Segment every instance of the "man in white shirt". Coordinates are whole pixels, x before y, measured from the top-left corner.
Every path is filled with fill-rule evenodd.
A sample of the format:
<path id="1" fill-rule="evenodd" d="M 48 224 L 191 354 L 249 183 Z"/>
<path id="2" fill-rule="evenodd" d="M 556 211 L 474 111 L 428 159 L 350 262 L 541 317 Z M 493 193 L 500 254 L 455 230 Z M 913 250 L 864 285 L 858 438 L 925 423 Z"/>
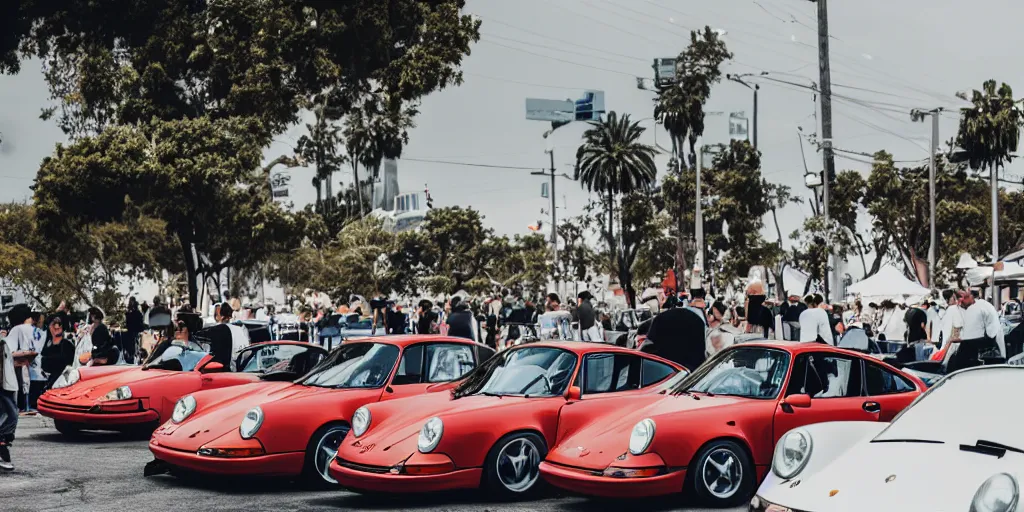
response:
<path id="1" fill-rule="evenodd" d="M 823 299 L 818 295 L 808 295 L 805 299 L 808 309 L 802 312 L 799 317 L 800 331 L 800 342 L 811 342 L 818 341 L 819 338 L 828 344 L 835 345 L 828 312 L 822 308 Z"/>
<path id="2" fill-rule="evenodd" d="M 943 297 L 947 304 L 946 308 L 940 312 L 938 335 L 932 330 L 932 341 L 946 346 L 950 341 L 960 339 L 964 325 L 963 310 L 959 307 L 957 294 L 952 290 L 944 290 Z"/>
<path id="3" fill-rule="evenodd" d="M 975 298 L 970 291 L 959 291 L 960 308 L 964 308 L 964 326 L 961 338 L 967 340 L 982 338 L 994 338 L 1004 358 L 1006 353 L 1002 326 L 999 319 L 999 314 L 992 304 L 980 298 Z"/>
<path id="4" fill-rule="evenodd" d="M 248 331 L 245 327 L 230 323 L 234 312 L 230 304 L 225 302 L 219 307 L 217 321 L 225 325 L 231 330 L 232 360 L 232 364 L 234 361 L 234 356 L 243 349 L 249 346 L 250 342 Z"/>

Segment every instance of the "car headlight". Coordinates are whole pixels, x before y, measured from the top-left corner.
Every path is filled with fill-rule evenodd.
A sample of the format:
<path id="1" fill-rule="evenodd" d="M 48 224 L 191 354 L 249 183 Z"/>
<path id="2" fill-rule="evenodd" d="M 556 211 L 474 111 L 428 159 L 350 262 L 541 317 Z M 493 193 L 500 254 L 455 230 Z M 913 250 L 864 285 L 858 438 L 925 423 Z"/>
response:
<path id="1" fill-rule="evenodd" d="M 61 375 L 54 383 L 50 389 L 58 389 L 70 386 L 76 383 L 80 380 L 80 372 L 76 368 Z"/>
<path id="2" fill-rule="evenodd" d="M 632 430 L 629 441 L 629 452 L 634 455 L 642 455 L 649 447 L 655 434 L 656 426 L 654 421 L 650 418 L 642 420 L 636 424 Z"/>
<path id="3" fill-rule="evenodd" d="M 197 403 L 192 395 L 187 395 L 177 401 L 173 410 L 171 418 L 172 422 L 176 424 L 182 422 L 192 415 L 196 408 Z"/>
<path id="4" fill-rule="evenodd" d="M 444 428 L 442 420 L 436 416 L 428 420 L 423 426 L 420 432 L 417 444 L 418 450 L 422 453 L 429 453 L 436 448 L 442 436 Z"/>
<path id="5" fill-rule="evenodd" d="M 249 410 L 242 419 L 239 429 L 240 436 L 244 439 L 251 439 L 257 432 L 263 423 L 264 414 L 261 408 L 258 406 Z"/>
<path id="6" fill-rule="evenodd" d="M 101 400 L 108 401 L 127 400 L 132 398 L 132 393 L 130 387 L 126 386 L 121 386 L 107 393 Z"/>
<path id="7" fill-rule="evenodd" d="M 362 436 L 368 429 L 371 423 L 371 415 L 369 410 L 365 407 L 361 407 L 355 411 L 352 421 L 352 428 L 354 436 L 357 437 Z"/>
<path id="8" fill-rule="evenodd" d="M 987 479 L 979 488 L 975 494 L 971 505 L 970 512 L 1011 512 L 1016 510 L 1019 497 L 1019 488 L 1016 479 L 1008 473 L 998 473 Z"/>
<path id="9" fill-rule="evenodd" d="M 787 433 L 776 445 L 772 466 L 773 472 L 782 479 L 789 479 L 798 474 L 806 465 L 812 452 L 813 444 L 811 436 L 806 430 L 797 428 Z"/>

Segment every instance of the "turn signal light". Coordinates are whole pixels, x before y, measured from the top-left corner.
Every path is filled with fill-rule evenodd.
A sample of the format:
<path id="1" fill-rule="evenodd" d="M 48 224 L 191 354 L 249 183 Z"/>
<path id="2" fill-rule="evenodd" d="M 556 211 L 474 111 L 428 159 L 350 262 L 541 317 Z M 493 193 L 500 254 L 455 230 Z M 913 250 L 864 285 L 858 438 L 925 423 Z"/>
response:
<path id="1" fill-rule="evenodd" d="M 259 456 L 265 454 L 265 451 L 261 448 L 207 448 L 205 447 L 198 450 L 197 454 L 201 456 L 228 458 L 238 458 Z"/>
<path id="2" fill-rule="evenodd" d="M 447 463 L 423 465 L 408 465 L 404 466 L 404 474 L 417 476 L 434 475 L 446 473 L 454 471 L 455 467 L 453 463 L 447 461 Z"/>
<path id="3" fill-rule="evenodd" d="M 663 472 L 663 468 L 658 467 L 648 468 L 631 468 L 609 467 L 603 471 L 603 477 L 620 478 L 643 478 L 657 476 Z"/>

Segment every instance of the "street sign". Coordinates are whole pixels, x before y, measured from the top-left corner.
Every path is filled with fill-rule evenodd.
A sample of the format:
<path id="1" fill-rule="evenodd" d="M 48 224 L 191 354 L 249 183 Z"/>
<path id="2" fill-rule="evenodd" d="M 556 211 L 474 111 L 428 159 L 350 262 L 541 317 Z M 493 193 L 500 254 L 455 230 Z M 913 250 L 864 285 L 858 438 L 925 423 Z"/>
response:
<path id="1" fill-rule="evenodd" d="M 677 58 L 661 58 L 659 59 L 654 59 L 655 81 L 655 85 L 658 87 L 665 87 L 673 84 L 676 79 L 676 68 Z"/>
<path id="2" fill-rule="evenodd" d="M 278 171 L 271 174 L 270 185 L 271 185 L 272 197 L 275 201 L 285 201 L 289 196 L 289 184 L 292 177 L 284 171 Z"/>
<path id="3" fill-rule="evenodd" d="M 555 100 L 528 98 L 525 101 L 527 120 L 547 121 L 553 123 L 564 124 L 574 121 L 584 121 L 599 120 L 605 109 L 604 92 L 588 90 L 584 94 L 582 98 L 575 100 Z"/>
<path id="4" fill-rule="evenodd" d="M 749 141 L 749 120 L 745 117 L 745 113 L 741 112 L 730 113 L 729 122 L 729 127 L 730 139 L 733 140 Z"/>
<path id="5" fill-rule="evenodd" d="M 549 198 L 549 184 L 548 182 L 544 182 L 542 183 L 541 184 L 541 197 L 544 198 Z"/>

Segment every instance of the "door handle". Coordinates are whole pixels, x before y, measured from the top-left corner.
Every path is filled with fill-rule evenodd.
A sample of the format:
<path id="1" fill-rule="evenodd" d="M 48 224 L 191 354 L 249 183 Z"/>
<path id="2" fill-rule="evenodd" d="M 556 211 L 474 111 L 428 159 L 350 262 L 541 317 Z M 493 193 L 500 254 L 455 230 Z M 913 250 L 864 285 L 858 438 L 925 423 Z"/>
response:
<path id="1" fill-rule="evenodd" d="M 212 377 L 203 377 L 201 380 L 204 382 L 211 382 L 213 381 Z"/>
<path id="2" fill-rule="evenodd" d="M 878 402 L 870 401 L 865 401 L 862 406 L 863 410 L 869 413 L 877 413 L 881 412 L 881 406 Z"/>

